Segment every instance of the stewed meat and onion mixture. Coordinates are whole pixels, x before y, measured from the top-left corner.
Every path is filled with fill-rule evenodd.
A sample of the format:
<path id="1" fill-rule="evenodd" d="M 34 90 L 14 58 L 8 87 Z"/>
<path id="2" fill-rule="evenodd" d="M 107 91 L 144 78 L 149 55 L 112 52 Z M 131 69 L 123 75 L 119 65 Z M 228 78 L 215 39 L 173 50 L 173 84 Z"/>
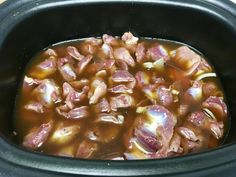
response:
<path id="1" fill-rule="evenodd" d="M 202 56 L 187 46 L 176 42 L 162 40 L 141 38 L 135 37 L 131 32 L 125 32 L 121 38 L 105 34 L 100 38 L 89 38 L 57 44 L 38 53 L 27 67 L 17 100 L 15 126 L 19 143 L 28 149 L 54 155 L 78 158 L 122 160 L 161 158 L 177 156 L 218 146 L 221 142 L 226 131 L 227 113 L 227 108 L 222 90 L 213 68 Z"/>

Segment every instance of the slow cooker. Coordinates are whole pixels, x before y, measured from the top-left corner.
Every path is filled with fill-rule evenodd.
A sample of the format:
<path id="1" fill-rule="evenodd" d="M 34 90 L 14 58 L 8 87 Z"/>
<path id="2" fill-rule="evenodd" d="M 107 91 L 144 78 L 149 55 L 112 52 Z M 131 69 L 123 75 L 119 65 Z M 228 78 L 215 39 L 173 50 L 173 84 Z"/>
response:
<path id="1" fill-rule="evenodd" d="M 236 59 L 236 4 L 229 0 L 120 0 L 44 0 L 24 0 L 18 1 L 8 0 L 0 5 L 0 130 L 1 134 L 0 141 L 0 176 L 34 177 L 85 176 L 177 176 L 185 177 L 202 176 L 235 176 L 236 170 L 236 127 L 236 110 Z M 11 135 L 13 130 L 13 112 L 17 88 L 25 66 L 31 57 L 38 51 L 54 43 L 71 39 L 93 36 L 100 36 L 105 33 L 116 35 L 121 35 L 126 31 L 130 31 L 141 36 L 169 39 L 179 41 L 192 46 L 202 52 L 214 66 L 221 80 L 227 99 L 230 111 L 231 127 L 224 144 L 216 148 L 206 151 L 173 158 L 151 160 L 117 161 L 82 160 L 51 156 L 26 150 L 15 144 Z"/>

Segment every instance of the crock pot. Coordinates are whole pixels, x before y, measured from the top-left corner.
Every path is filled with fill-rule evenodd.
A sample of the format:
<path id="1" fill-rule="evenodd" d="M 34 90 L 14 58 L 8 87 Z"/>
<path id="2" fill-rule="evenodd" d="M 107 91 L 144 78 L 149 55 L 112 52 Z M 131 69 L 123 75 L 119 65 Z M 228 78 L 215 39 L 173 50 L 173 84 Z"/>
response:
<path id="1" fill-rule="evenodd" d="M 0 130 L 1 134 L 0 141 L 0 176 L 38 177 L 75 176 L 179 176 L 183 177 L 202 176 L 235 176 L 236 168 L 236 120 L 236 72 L 236 4 L 227 0 L 156 0 L 136 0 L 132 1 L 102 0 L 23 0 L 19 1 L 9 0 L 0 5 Z M 231 128 L 224 144 L 219 147 L 204 152 L 186 155 L 181 157 L 151 160 L 125 161 L 112 161 L 82 160 L 50 156 L 35 152 L 27 151 L 15 144 L 11 136 L 13 128 L 13 118 L 14 102 L 18 85 L 25 66 L 29 60 L 35 53 L 51 44 L 65 40 L 93 36 L 100 36 L 105 33 L 113 35 L 122 35 L 127 30 L 144 37 L 154 37 L 175 40 L 191 45 L 203 53 L 214 66 L 221 80 L 227 98 L 231 116 Z"/>

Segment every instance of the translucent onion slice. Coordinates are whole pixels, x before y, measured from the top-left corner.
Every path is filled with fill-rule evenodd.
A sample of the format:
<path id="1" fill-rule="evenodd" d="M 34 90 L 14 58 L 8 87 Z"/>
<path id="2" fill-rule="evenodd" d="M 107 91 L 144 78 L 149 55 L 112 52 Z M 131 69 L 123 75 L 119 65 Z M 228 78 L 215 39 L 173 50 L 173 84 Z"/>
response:
<path id="1" fill-rule="evenodd" d="M 147 159 L 148 157 L 151 153 L 144 148 L 138 143 L 136 139 L 131 139 L 130 142 L 131 144 L 130 149 L 127 153 L 127 150 L 124 154 L 124 156 L 125 156 L 127 160 L 143 159 Z"/>
<path id="2" fill-rule="evenodd" d="M 118 125 L 122 125 L 124 122 L 124 116 L 122 115 L 117 115 L 107 114 L 103 113 L 105 114 L 100 114 L 99 117 L 96 121 L 97 122 L 102 122 L 113 123 Z"/>
<path id="3" fill-rule="evenodd" d="M 143 63 L 143 67 L 149 69 L 154 69 L 160 72 L 163 72 L 164 70 L 164 63 L 165 63 L 163 58 L 159 58 L 161 59 L 154 61 L 156 62 L 147 62 Z"/>
<path id="4" fill-rule="evenodd" d="M 215 120 L 217 120 L 215 116 L 209 109 L 205 108 L 203 108 L 204 113 L 208 115 L 207 116 Z"/>
<path id="5" fill-rule="evenodd" d="M 132 142 L 136 147 L 138 149 L 144 153 L 147 154 L 151 153 L 151 152 L 145 149 L 139 142 L 139 140 L 138 142 L 135 138 L 135 140 L 132 140 Z"/>
<path id="6" fill-rule="evenodd" d="M 137 107 L 136 112 L 137 113 L 145 113 L 147 109 L 146 107 Z"/>
<path id="7" fill-rule="evenodd" d="M 197 76 L 195 80 L 199 81 L 200 80 L 211 77 L 216 77 L 216 73 L 206 73 L 202 74 L 198 76 Z"/>
<path id="8" fill-rule="evenodd" d="M 58 144 L 64 144 L 68 143 L 74 139 L 79 132 L 80 128 L 80 126 L 76 125 L 71 125 L 67 126 L 63 124 L 65 123 L 63 123 L 62 122 L 58 124 L 53 134 L 50 139 L 51 142 Z"/>

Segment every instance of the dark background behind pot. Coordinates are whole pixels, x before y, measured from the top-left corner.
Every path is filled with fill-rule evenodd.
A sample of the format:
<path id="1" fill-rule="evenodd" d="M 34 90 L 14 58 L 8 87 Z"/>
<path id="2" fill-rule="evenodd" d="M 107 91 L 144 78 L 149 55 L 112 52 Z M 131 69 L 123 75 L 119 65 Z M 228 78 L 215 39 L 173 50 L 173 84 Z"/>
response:
<path id="1" fill-rule="evenodd" d="M 130 31 L 139 36 L 148 37 L 156 37 L 180 41 L 189 44 L 203 53 L 211 62 L 215 67 L 217 72 L 221 79 L 231 111 L 232 125 L 236 125 L 235 113 L 234 109 L 236 104 L 236 61 L 234 58 L 236 55 L 236 28 L 234 12 L 231 7 L 228 12 L 223 9 L 228 5 L 222 1 L 218 1 L 214 5 L 208 2 L 198 1 L 181 1 L 125 2 L 106 2 L 62 1 L 45 0 L 43 1 L 24 0 L 13 3 L 13 1 L 6 2 L 0 11 L 0 58 L 1 62 L 0 69 L 0 127 L 4 139 L 0 140 L 0 164 L 3 169 L 2 175 L 18 173 L 19 176 L 32 174 L 31 168 L 35 170 L 34 174 L 48 173 L 48 176 L 53 174 L 46 171 L 55 171 L 81 174 L 120 175 L 168 175 L 181 176 L 190 174 L 199 176 L 209 174 L 226 174 L 226 169 L 229 177 L 234 171 L 236 154 L 234 153 L 234 143 L 236 140 L 236 128 L 231 128 L 230 133 L 225 145 L 215 150 L 204 153 L 177 158 L 136 162 L 105 162 L 64 159 L 23 151 L 4 138 L 10 136 L 13 129 L 13 115 L 14 103 L 17 87 L 22 75 L 25 66 L 31 57 L 38 51 L 53 43 L 70 39 L 92 36 L 100 36 L 105 33 L 116 35 L 120 35 L 126 31 Z M 14 164 L 12 171 L 3 172 Z"/>

